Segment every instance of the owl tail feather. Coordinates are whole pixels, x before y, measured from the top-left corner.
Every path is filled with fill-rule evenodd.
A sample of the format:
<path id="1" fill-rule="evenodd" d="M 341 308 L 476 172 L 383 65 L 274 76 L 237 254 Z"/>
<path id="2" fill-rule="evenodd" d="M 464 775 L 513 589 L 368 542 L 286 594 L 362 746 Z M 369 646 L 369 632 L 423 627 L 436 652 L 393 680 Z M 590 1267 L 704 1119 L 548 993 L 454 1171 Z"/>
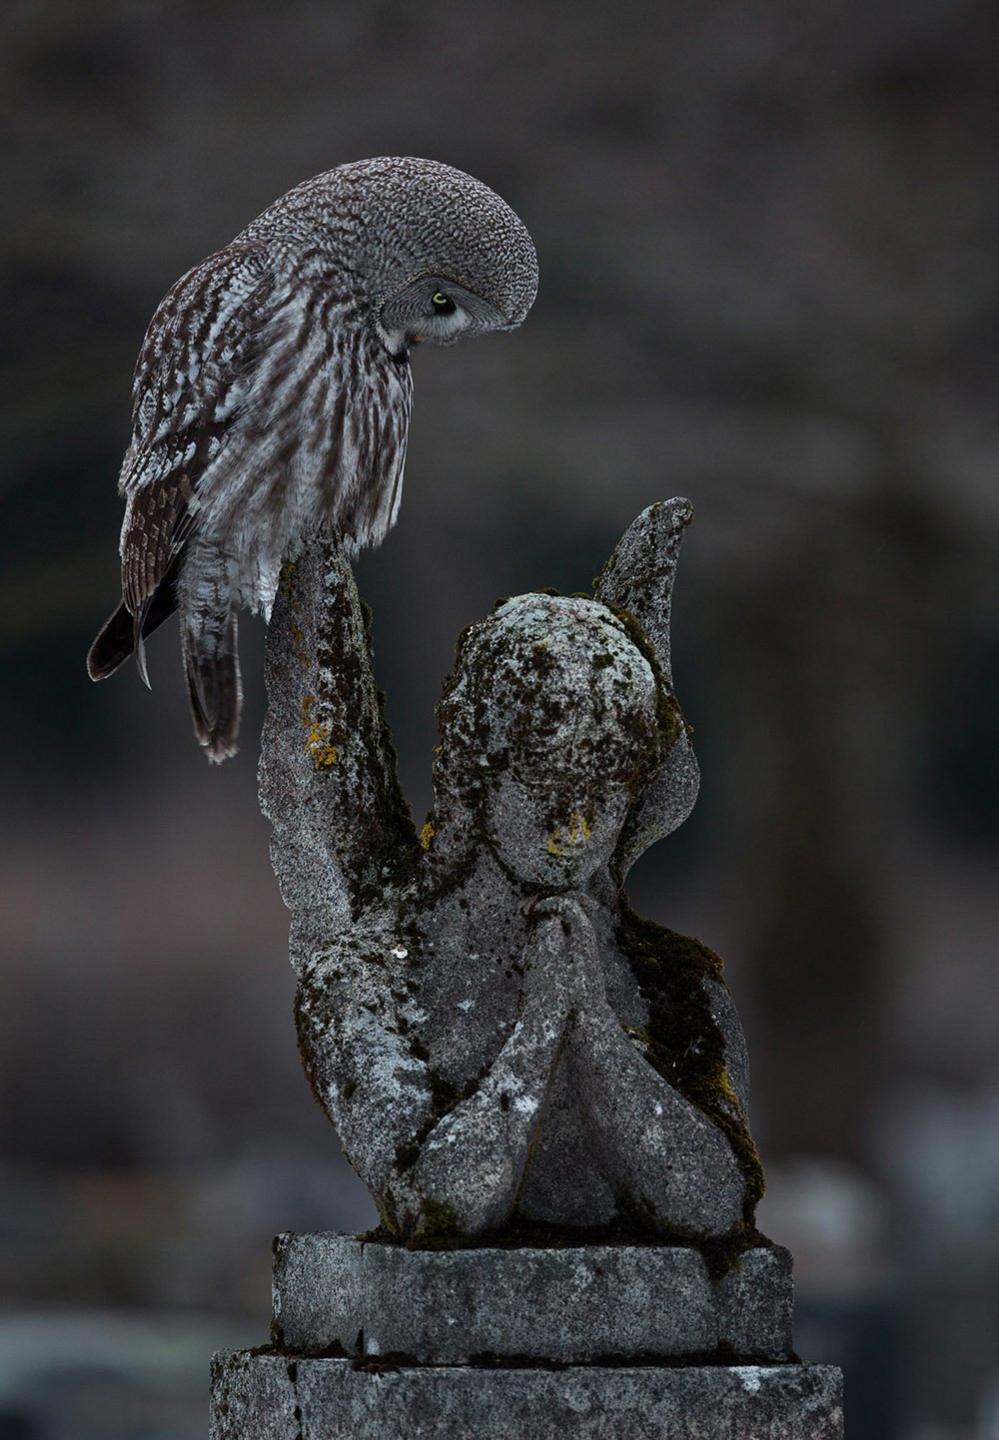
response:
<path id="1" fill-rule="evenodd" d="M 135 642 L 133 617 L 122 602 L 101 628 L 87 655 L 87 669 L 91 680 L 98 681 L 110 677 L 133 653 Z"/>
<path id="2" fill-rule="evenodd" d="M 186 621 L 181 625 L 183 657 L 195 733 L 210 762 L 220 763 L 236 754 L 242 704 L 242 690 L 237 649 L 237 617 L 231 612 L 226 619 L 221 634 L 211 636 L 212 643 L 206 644 L 207 634 Z"/>
<path id="3" fill-rule="evenodd" d="M 132 617 L 123 600 L 101 629 L 94 641 L 87 656 L 87 670 L 91 679 L 97 681 L 109 678 L 132 654 L 136 652 L 141 676 L 148 687 L 149 683 L 145 667 L 144 640 L 173 613 L 177 605 L 172 582 L 172 576 L 168 576 L 142 611 L 139 617 Z"/>

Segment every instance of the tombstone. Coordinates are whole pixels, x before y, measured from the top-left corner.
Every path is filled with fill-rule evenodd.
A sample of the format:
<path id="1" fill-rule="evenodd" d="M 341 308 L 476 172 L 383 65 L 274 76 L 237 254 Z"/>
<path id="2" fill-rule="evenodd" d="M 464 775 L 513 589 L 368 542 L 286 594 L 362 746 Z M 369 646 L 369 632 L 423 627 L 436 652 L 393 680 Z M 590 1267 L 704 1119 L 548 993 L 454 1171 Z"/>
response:
<path id="1" fill-rule="evenodd" d="M 745 1039 L 717 957 L 702 944 L 637 916 L 624 891 L 629 866 L 690 814 L 699 781 L 688 728 L 673 689 L 669 637 L 671 588 L 690 503 L 676 499 L 649 507 L 628 530 L 595 583 L 593 597 L 537 593 L 510 598 L 464 632 L 440 705 L 432 813 L 417 833 L 397 781 L 394 754 L 373 677 L 366 623 L 345 553 L 326 537 L 285 570 L 268 637 L 268 709 L 260 768 L 262 806 L 273 824 L 272 859 L 290 915 L 299 1047 L 312 1088 L 376 1203 L 381 1225 L 369 1236 L 283 1235 L 276 1240 L 271 1345 L 214 1359 L 212 1440 L 359 1440 L 407 1437 L 490 1440 L 625 1436 L 831 1440 L 843 1435 L 840 1371 L 801 1363 L 793 1351 L 791 1257 L 754 1227 L 764 1176 L 747 1124 L 748 1066 Z"/>

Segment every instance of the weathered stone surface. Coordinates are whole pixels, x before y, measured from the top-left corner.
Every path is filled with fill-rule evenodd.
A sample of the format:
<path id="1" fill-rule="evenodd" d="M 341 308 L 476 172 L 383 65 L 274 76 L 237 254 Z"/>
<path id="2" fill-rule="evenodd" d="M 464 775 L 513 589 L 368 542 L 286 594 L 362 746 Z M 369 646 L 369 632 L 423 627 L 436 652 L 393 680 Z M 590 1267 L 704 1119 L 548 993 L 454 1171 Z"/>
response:
<path id="1" fill-rule="evenodd" d="M 244 1353 L 217 1356 L 213 1368 L 212 1440 L 568 1440 L 798 1440 L 843 1440 L 841 1373 L 830 1367 L 792 1365 L 724 1367 L 571 1367 L 553 1370 L 456 1367 L 405 1367 L 379 1373 L 354 1369 L 348 1360 L 294 1358 Z"/>
<path id="2" fill-rule="evenodd" d="M 469 1236 L 521 1221 L 723 1237 L 751 1218 L 761 1176 L 745 1118 L 748 1078 L 743 1036 L 717 960 L 705 947 L 633 916 L 622 880 L 638 853 L 685 819 L 696 795 L 698 773 L 672 683 L 669 647 L 669 597 L 690 503 L 675 500 L 651 507 L 630 527 L 596 584 L 596 599 L 538 594 L 513 597 L 463 635 L 441 707 L 433 810 L 418 840 L 397 784 L 389 737 L 382 721 L 360 607 L 347 559 L 333 540 L 318 541 L 283 578 L 268 637 L 269 712 L 261 766 L 261 800 L 274 825 L 273 857 L 292 916 L 300 1044 L 311 1083 L 390 1232 L 400 1236 Z"/>
<path id="3" fill-rule="evenodd" d="M 747 1252 L 725 1279 L 713 1285 L 700 1252 L 689 1247 L 602 1245 L 556 1249 L 522 1248 L 421 1251 L 329 1234 L 280 1236 L 275 1248 L 273 1319 L 282 1350 L 294 1352 L 341 1350 L 351 1356 L 407 1354 L 422 1364 L 459 1364 L 487 1356 L 568 1362 L 616 1358 L 706 1356 L 725 1346 L 738 1355 L 771 1361 L 787 1359 L 791 1352 L 791 1272 L 788 1252 L 762 1249 Z"/>
<path id="4" fill-rule="evenodd" d="M 211 1440 L 274 1440 L 300 1440 L 300 1411 L 296 1416 L 297 1400 L 286 1362 L 277 1362 L 271 1357 L 258 1357 L 249 1352 L 234 1352 L 213 1356 L 211 1370 Z"/>
<path id="5" fill-rule="evenodd" d="M 761 1359 L 783 1358 L 791 1354 L 792 1346 L 793 1292 L 792 1259 L 790 1252 L 782 1246 L 748 1249 L 716 1285 L 720 1344 L 736 1355 Z"/>
<path id="6" fill-rule="evenodd" d="M 463 634 L 442 702 L 432 812 L 418 837 L 400 791 L 351 568 L 335 539 L 322 537 L 284 574 L 268 637 L 269 708 L 261 766 L 261 800 L 274 825 L 273 859 L 291 915 L 300 1049 L 315 1093 L 376 1200 L 385 1232 L 425 1248 L 328 1236 L 283 1236 L 276 1250 L 273 1348 L 216 1358 L 213 1386 L 213 1440 L 536 1440 L 616 1436 L 703 1440 L 840 1440 L 842 1425 L 839 1371 L 786 1363 L 791 1354 L 791 1258 L 777 1248 L 748 1251 L 720 1280 L 703 1257 L 734 1253 L 750 1229 L 763 1177 L 747 1126 L 748 1063 L 743 1033 L 717 957 L 699 943 L 636 917 L 623 890 L 628 868 L 646 847 L 683 822 L 697 795 L 698 772 L 670 670 L 669 603 L 689 502 L 674 499 L 638 516 L 587 597 L 535 594 L 513 597 Z M 605 1242 L 637 1231 L 664 1243 L 642 1246 Z M 469 1239 L 505 1233 L 507 1243 L 471 1248 Z"/>

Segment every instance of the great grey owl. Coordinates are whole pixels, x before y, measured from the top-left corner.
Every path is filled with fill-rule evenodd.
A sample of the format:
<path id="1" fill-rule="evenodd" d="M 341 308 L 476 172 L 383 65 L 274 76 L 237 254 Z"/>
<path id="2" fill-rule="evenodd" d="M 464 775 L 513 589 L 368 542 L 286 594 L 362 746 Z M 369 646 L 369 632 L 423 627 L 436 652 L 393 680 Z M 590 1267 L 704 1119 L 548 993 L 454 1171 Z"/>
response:
<path id="1" fill-rule="evenodd" d="M 537 291 L 537 259 L 530 235 L 509 206 L 481 182 L 444 164 L 419 158 L 382 157 L 341 166 L 303 183 L 277 200 L 231 242 L 186 273 L 163 298 L 146 333 L 133 381 L 133 430 L 118 484 L 127 505 L 121 534 L 122 602 L 95 639 L 87 660 L 93 680 L 109 677 L 132 653 L 148 686 L 143 639 L 177 609 L 195 732 L 211 761 L 234 754 L 241 707 L 236 611 L 245 606 L 269 617 L 282 565 L 321 522 L 335 526 L 351 551 L 381 542 L 398 512 L 411 406 L 410 347 L 419 342 L 447 345 L 467 335 L 514 328 L 524 320 Z"/>

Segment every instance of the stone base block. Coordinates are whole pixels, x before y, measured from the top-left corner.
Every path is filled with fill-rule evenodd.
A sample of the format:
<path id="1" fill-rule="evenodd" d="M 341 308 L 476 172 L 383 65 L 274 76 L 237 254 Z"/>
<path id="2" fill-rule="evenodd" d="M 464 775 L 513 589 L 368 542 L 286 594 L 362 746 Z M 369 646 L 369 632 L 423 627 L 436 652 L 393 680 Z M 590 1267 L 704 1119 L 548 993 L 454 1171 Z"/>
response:
<path id="1" fill-rule="evenodd" d="M 572 1366 L 555 1369 L 406 1366 L 378 1371 L 355 1367 L 350 1361 L 242 1352 L 217 1356 L 213 1364 L 212 1440 L 568 1440 L 797 1440 L 842 1440 L 841 1372 L 831 1367 L 795 1365 L 755 1366 Z"/>
<path id="2" fill-rule="evenodd" d="M 388 1356 L 429 1365 L 475 1364 L 489 1361 L 610 1362 L 683 1358 L 783 1361 L 792 1355 L 792 1257 L 781 1247 L 750 1249 L 722 1279 L 713 1282 L 701 1254 L 692 1247 L 605 1245 L 544 1249 L 538 1248 L 419 1251 L 332 1234 L 281 1235 L 276 1242 L 273 1294 L 274 1336 L 280 1350 L 292 1353 L 337 1353 L 352 1358 Z"/>

